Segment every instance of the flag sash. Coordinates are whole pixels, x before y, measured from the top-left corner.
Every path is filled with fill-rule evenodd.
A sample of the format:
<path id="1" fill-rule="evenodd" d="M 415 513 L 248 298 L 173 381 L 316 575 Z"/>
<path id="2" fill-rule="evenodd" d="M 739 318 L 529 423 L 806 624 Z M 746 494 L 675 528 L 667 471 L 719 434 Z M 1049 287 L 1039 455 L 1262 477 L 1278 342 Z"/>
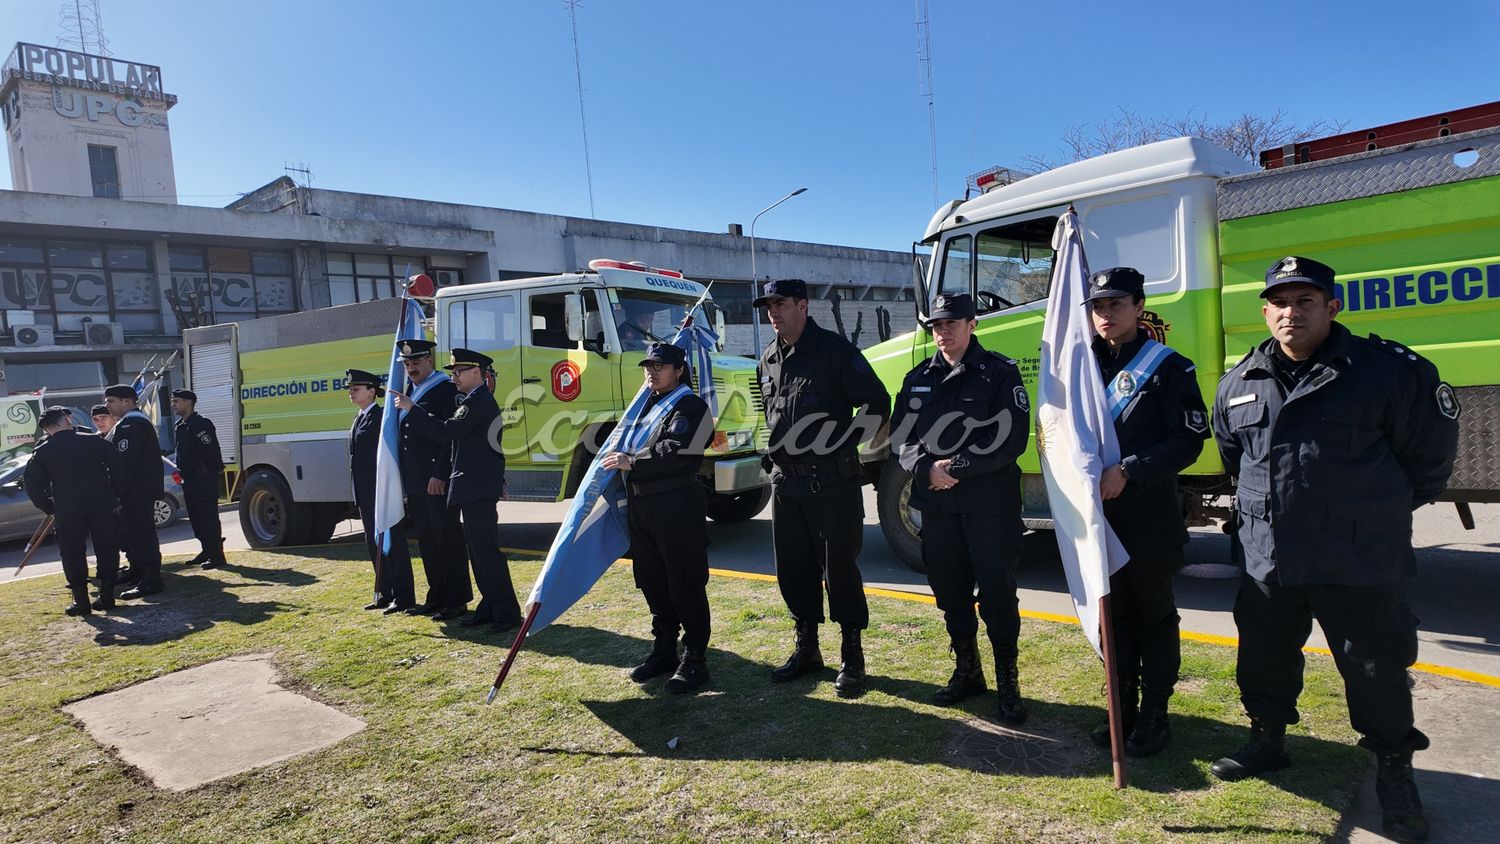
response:
<path id="1" fill-rule="evenodd" d="M 1150 379 L 1160 365 L 1173 352 L 1170 348 L 1148 337 L 1132 359 L 1108 384 L 1107 389 L 1111 420 L 1118 421 L 1130 405 L 1140 395 L 1140 386 Z"/>

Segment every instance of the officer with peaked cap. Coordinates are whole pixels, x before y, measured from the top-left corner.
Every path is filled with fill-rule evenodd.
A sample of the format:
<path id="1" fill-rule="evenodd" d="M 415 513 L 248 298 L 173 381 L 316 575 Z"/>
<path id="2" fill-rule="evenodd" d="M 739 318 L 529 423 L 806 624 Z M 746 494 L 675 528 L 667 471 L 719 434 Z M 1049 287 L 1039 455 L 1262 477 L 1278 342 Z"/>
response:
<path id="1" fill-rule="evenodd" d="M 200 553 L 189 562 L 210 570 L 227 565 L 223 549 L 224 540 L 218 514 L 219 483 L 224 467 L 222 452 L 213 422 L 196 412 L 197 396 L 192 390 L 180 389 L 172 391 L 171 406 L 178 419 L 174 431 L 177 447 L 175 459 L 181 477 L 185 502 L 193 532 L 201 547 Z"/>
<path id="2" fill-rule="evenodd" d="M 447 506 L 462 516 L 463 533 L 481 600 L 463 626 L 492 624 L 498 632 L 520 625 L 521 615 L 505 554 L 497 547 L 497 504 L 504 491 L 504 458 L 500 448 L 499 407 L 484 381 L 493 360 L 480 352 L 455 347 L 449 366 L 461 400 L 451 418 L 439 419 L 401 393 L 392 390 L 397 406 L 407 412 L 406 422 L 416 434 L 451 449 L 451 474 L 447 488 Z"/>
<path id="3" fill-rule="evenodd" d="M 121 495 L 120 520 L 131 568 L 119 578 L 122 585 L 128 582 L 134 585 L 119 596 L 125 599 L 134 599 L 162 591 L 164 587 L 160 574 L 161 556 L 154 516 L 155 504 L 164 492 L 160 442 L 156 428 L 145 414 L 137 408 L 137 394 L 130 385 L 114 385 L 105 390 L 106 405 L 116 421 L 105 440 L 115 447 L 121 458 L 127 485 Z"/>
<path id="4" fill-rule="evenodd" d="M 1004 724 L 1021 724 L 1028 714 L 1019 690 L 1017 661 L 1020 621 L 1015 570 L 1019 562 L 1022 536 L 1020 478 L 1016 460 L 1026 447 L 1030 425 L 1030 404 L 1015 362 L 983 347 L 975 336 L 975 305 L 968 294 L 940 294 L 935 300 L 927 321 L 938 351 L 907 373 L 897 397 L 891 423 L 892 447 L 901 465 L 911 476 L 910 506 L 922 512 L 922 554 L 935 601 L 943 613 L 956 664 L 948 683 L 934 694 L 935 703 L 949 706 L 987 690 L 977 639 L 979 619 L 975 612 L 975 591 L 995 657 L 997 684 L 997 715 Z"/>
<path id="5" fill-rule="evenodd" d="M 47 407 L 39 422 L 46 437 L 34 450 L 25 470 L 24 488 L 36 507 L 55 517 L 57 542 L 65 578 L 75 601 L 64 611 L 70 616 L 89 616 L 92 609 L 113 609 L 119 552 L 116 543 L 118 497 L 125 491 L 126 481 L 120 454 L 98 435 L 74 430 L 69 409 L 62 407 Z M 101 591 L 96 601 L 89 603 L 87 584 L 88 574 L 86 542 L 93 541 Z"/>
<path id="6" fill-rule="evenodd" d="M 760 355 L 756 374 L 762 387 L 769 443 L 763 464 L 772 477 L 773 544 L 778 585 L 797 627 L 794 651 L 784 664 L 772 671 L 773 681 L 784 682 L 823 668 L 817 630 L 823 619 L 823 593 L 826 582 L 829 618 L 841 626 L 841 668 L 834 684 L 840 697 L 857 697 L 865 689 L 865 664 L 861 635 L 868 622 L 868 609 L 857 559 L 863 536 L 862 469 L 857 451 L 859 443 L 874 438 L 889 415 L 890 398 L 860 350 L 840 335 L 822 328 L 809 316 L 806 284 L 798 278 L 770 281 L 752 306 L 765 307 L 776 336 Z"/>
<path id="7" fill-rule="evenodd" d="M 375 526 L 377 462 L 384 411 L 378 399 L 384 394 L 379 375 L 351 368 L 346 373 L 347 389 L 351 401 L 358 409 L 350 434 L 350 473 L 368 551 L 376 573 L 373 601 L 363 609 L 382 610 L 388 615 L 409 609 L 416 605 L 411 562 L 403 525 L 399 521 L 389 529 L 389 551 L 384 551 Z"/>
<path id="8" fill-rule="evenodd" d="M 473 595 L 468 572 L 468 564 L 458 512 L 448 507 L 448 482 L 452 471 L 450 446 L 417 433 L 410 423 L 411 412 L 401 409 L 399 434 L 400 460 L 407 512 L 417 527 L 418 543 L 428 587 L 426 599 L 408 611 L 413 614 L 430 614 L 444 620 L 461 617 Z M 404 393 L 430 417 L 440 422 L 452 417 L 462 399 L 452 380 L 435 370 L 434 342 L 412 338 L 398 343 L 399 355 L 407 377 Z"/>
<path id="9" fill-rule="evenodd" d="M 644 595 L 652 617 L 653 650 L 630 674 L 637 683 L 673 671 L 665 686 L 670 693 L 685 693 L 709 681 L 705 652 L 710 636 L 710 612 L 706 589 L 708 578 L 705 489 L 697 477 L 706 445 L 713 432 L 706 403 L 692 391 L 685 351 L 674 344 L 654 343 L 641 363 L 649 395 L 639 418 L 653 422 L 636 443 L 622 443 L 602 460 L 603 467 L 622 471 L 628 496 L 627 518 L 635 582 Z M 679 660 L 677 647 L 679 629 L 683 635 L 683 651 Z"/>
<path id="10" fill-rule="evenodd" d="M 1445 489 L 1455 458 L 1459 409 L 1456 397 L 1432 364 L 1401 343 L 1356 336 L 1336 320 L 1342 306 L 1333 268 L 1306 257 L 1288 256 L 1266 272 L 1263 312 L 1271 337 L 1253 349 L 1220 380 L 1213 416 L 1214 432 L 1227 470 L 1237 479 L 1235 517 L 1245 569 L 1234 612 L 1240 636 L 1237 678 L 1252 730 L 1247 745 L 1210 766 L 1215 776 L 1229 781 L 1282 769 L 1291 763 L 1283 742 L 1286 725 L 1297 723 L 1304 660 L 1301 651 L 1315 618 L 1322 627 L 1344 682 L 1352 725 L 1377 758 L 1377 790 L 1386 835 L 1407 840 L 1426 838 L 1428 826 L 1412 775 L 1412 752 L 1428 747 L 1428 738 L 1415 728 L 1407 669 L 1417 660 L 1416 618 L 1408 605 L 1406 580 L 1415 574 L 1411 511 L 1434 500 Z"/>
<path id="11" fill-rule="evenodd" d="M 1092 349 L 1099 366 L 1121 453 L 1121 462 L 1104 470 L 1100 485 L 1105 517 L 1128 552 L 1130 561 L 1111 577 L 1112 637 L 1119 674 L 1127 755 L 1140 757 L 1158 753 L 1169 744 L 1168 704 L 1180 669 L 1179 617 L 1175 605 L 1172 577 L 1183 565 L 1188 535 L 1178 491 L 1178 475 L 1198 458 L 1209 435 L 1208 418 L 1192 361 L 1152 338 L 1141 327 L 1145 303 L 1143 274 L 1131 267 L 1113 267 L 1092 275 L 1085 300 L 1094 330 Z M 1108 723 L 1095 730 L 1092 737 L 1099 747 L 1110 747 Z"/>

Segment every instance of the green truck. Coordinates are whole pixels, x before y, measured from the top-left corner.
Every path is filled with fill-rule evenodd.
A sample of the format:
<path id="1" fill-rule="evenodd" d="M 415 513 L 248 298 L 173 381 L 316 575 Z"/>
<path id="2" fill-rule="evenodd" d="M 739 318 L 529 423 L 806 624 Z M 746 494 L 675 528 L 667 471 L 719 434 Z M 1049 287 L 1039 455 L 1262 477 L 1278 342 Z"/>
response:
<path id="1" fill-rule="evenodd" d="M 1220 376 L 1267 334 L 1258 299 L 1267 266 L 1288 253 L 1310 256 L 1337 268 L 1344 307 L 1340 319 L 1354 331 L 1400 341 L 1431 360 L 1456 390 L 1463 409 L 1458 460 L 1444 500 L 1457 502 L 1460 518 L 1470 527 L 1469 502 L 1500 502 L 1500 129 L 1486 129 L 1339 158 L 1262 171 L 1202 139 L 1179 138 L 1116 152 L 994 187 L 971 199 L 953 201 L 935 213 L 921 243 L 932 251 L 918 258 L 916 301 L 919 318 L 938 292 L 971 292 L 979 309 L 978 336 L 986 347 L 1016 359 L 1033 395 L 1052 260 L 1050 240 L 1057 218 L 1071 204 L 1078 212 L 1090 267 L 1135 266 L 1146 276 L 1147 321 L 1154 336 L 1196 361 L 1199 386 L 1210 403 Z M 865 454 L 867 476 L 876 486 L 880 523 L 889 542 L 907 564 L 920 569 L 919 514 L 907 507 L 911 479 L 884 449 Z M 1181 479 L 1184 511 L 1193 525 L 1226 516 L 1222 502 L 1233 486 L 1211 445 Z M 894 396 L 906 371 L 935 352 L 931 334 L 920 328 L 864 352 Z M 1034 529 L 1050 528 L 1049 510 L 1034 446 L 1021 457 L 1026 522 Z"/>
<path id="2" fill-rule="evenodd" d="M 582 272 L 443 288 L 427 304 L 426 332 L 443 350 L 460 346 L 485 353 L 496 361 L 494 391 L 502 412 L 500 442 L 506 457 L 510 501 L 557 501 L 573 495 L 592 457 L 641 385 L 640 361 L 653 338 L 670 338 L 690 308 L 723 336 L 722 315 L 703 286 L 678 272 L 598 259 Z M 345 369 L 387 372 L 401 300 L 380 299 L 362 303 L 184 331 L 186 380 L 199 397 L 198 410 L 217 424 L 225 452 L 230 497 L 238 499 L 241 525 L 252 547 L 322 543 L 353 510 L 346 441 L 354 410 L 346 394 Z M 769 480 L 761 470 L 757 450 L 764 440 L 763 413 L 752 360 L 720 353 L 711 355 L 718 408 L 714 435 L 700 477 L 710 493 L 708 514 L 719 522 L 752 519 L 770 499 Z"/>

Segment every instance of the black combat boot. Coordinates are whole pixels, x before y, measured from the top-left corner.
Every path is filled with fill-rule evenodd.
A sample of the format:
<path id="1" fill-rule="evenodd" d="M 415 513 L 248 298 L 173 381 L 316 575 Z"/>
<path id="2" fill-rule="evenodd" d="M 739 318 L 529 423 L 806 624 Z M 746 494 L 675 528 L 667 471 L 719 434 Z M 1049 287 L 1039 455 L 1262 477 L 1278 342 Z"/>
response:
<path id="1" fill-rule="evenodd" d="M 205 561 L 201 562 L 200 568 L 207 570 L 221 568 L 227 566 L 227 560 L 224 554 L 222 543 L 207 553 L 207 557 Z"/>
<path id="2" fill-rule="evenodd" d="M 1224 781 L 1235 781 L 1288 767 L 1291 763 L 1284 746 L 1285 725 L 1272 723 L 1252 718 L 1249 742 L 1233 755 L 1213 762 L 1210 769 L 1214 776 Z"/>
<path id="3" fill-rule="evenodd" d="M 841 666 L 834 683 L 836 693 L 839 697 L 850 698 L 857 697 L 865 691 L 865 661 L 862 646 L 860 629 L 846 626 L 842 628 L 841 657 Z"/>
<path id="4" fill-rule="evenodd" d="M 111 579 L 101 579 L 99 586 L 99 597 L 89 605 L 95 610 L 109 610 L 115 608 L 115 581 Z"/>
<path id="5" fill-rule="evenodd" d="M 1376 791 L 1382 810 L 1382 828 L 1386 836 L 1398 841 L 1426 841 L 1430 829 L 1413 777 L 1412 752 L 1408 750 L 1394 753 L 1377 753 L 1377 770 Z"/>
<path id="6" fill-rule="evenodd" d="M 933 695 L 934 702 L 942 706 L 954 705 L 971 696 L 987 692 L 987 686 L 975 636 L 971 636 L 964 640 L 954 639 L 950 645 L 955 657 L 955 668 L 947 685 L 937 690 Z"/>
<path id="7" fill-rule="evenodd" d="M 680 663 L 672 677 L 666 682 L 665 687 L 669 693 L 680 694 L 690 691 L 704 685 L 710 678 L 703 649 L 695 648 L 685 648 Z"/>
<path id="8" fill-rule="evenodd" d="M 69 587 L 75 601 L 63 610 L 67 616 L 86 617 L 92 615 L 87 585 Z"/>
<path id="9" fill-rule="evenodd" d="M 117 588 L 125 588 L 136 583 L 139 579 L 139 573 L 134 566 L 129 566 L 120 570 L 117 575 L 116 582 Z"/>
<path id="10" fill-rule="evenodd" d="M 819 623 L 798 621 L 796 626 L 794 651 L 785 663 L 771 672 L 772 680 L 779 682 L 786 682 L 813 671 L 821 670 L 824 666 L 819 648 L 817 628 Z"/>
<path id="11" fill-rule="evenodd" d="M 1128 740 L 1136 725 L 1139 709 L 1139 682 L 1134 677 L 1121 682 L 1120 694 L 1121 698 L 1121 717 L 1124 733 Z M 1112 747 L 1107 714 L 1105 721 L 1091 732 L 1090 739 L 1097 748 L 1108 750 Z"/>
<path id="12" fill-rule="evenodd" d="M 1126 754 L 1131 757 L 1148 757 L 1159 753 L 1166 748 L 1170 741 L 1170 729 L 1168 721 L 1168 702 L 1172 692 L 1171 688 L 1160 689 L 1148 684 L 1143 687 L 1138 721 L 1128 735 L 1125 747 Z"/>
<path id="13" fill-rule="evenodd" d="M 1014 645 L 1008 646 L 994 645 L 996 660 L 996 671 L 998 695 L 997 700 L 997 717 L 1001 723 L 1011 726 L 1016 726 L 1025 722 L 1028 713 L 1026 705 L 1019 690 L 1017 661 L 1019 652 Z"/>
<path id="14" fill-rule="evenodd" d="M 631 670 L 629 676 L 633 682 L 643 683 L 650 679 L 672 671 L 678 665 L 677 640 L 675 636 L 670 639 L 657 639 L 651 652 L 642 663 Z"/>

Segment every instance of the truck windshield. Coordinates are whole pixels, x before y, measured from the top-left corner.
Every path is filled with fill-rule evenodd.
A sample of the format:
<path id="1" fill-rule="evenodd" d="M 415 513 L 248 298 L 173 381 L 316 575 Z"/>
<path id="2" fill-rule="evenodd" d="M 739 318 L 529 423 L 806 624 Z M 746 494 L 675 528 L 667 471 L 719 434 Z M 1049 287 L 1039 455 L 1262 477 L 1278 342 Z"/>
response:
<path id="1" fill-rule="evenodd" d="M 1047 217 L 981 231 L 977 239 L 976 293 L 975 298 L 976 309 L 981 314 L 1046 298 L 1050 281 L 1053 253 L 1050 247 L 1050 236 L 1057 218 Z"/>
<path id="2" fill-rule="evenodd" d="M 613 316 L 624 351 L 642 351 L 655 342 L 670 342 L 682 321 L 686 310 L 697 300 L 664 294 L 658 294 L 632 289 L 618 289 L 618 302 L 613 305 Z M 699 319 L 706 319 L 708 328 L 713 328 L 713 304 L 705 301 L 705 306 L 694 315 Z"/>

